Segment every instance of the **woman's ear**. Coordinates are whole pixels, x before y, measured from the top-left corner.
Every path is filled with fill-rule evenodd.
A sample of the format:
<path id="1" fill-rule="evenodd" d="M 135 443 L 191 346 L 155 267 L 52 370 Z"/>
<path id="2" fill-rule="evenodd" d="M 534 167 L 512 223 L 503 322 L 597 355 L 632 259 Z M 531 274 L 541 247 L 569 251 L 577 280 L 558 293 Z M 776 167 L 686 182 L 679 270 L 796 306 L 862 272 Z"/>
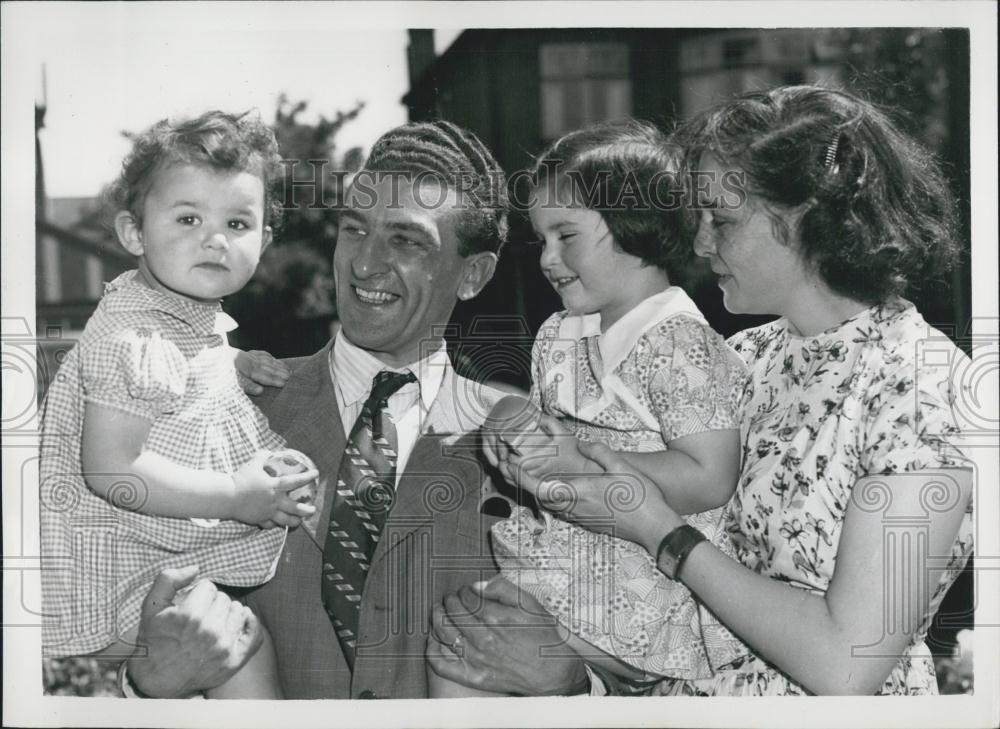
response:
<path id="1" fill-rule="evenodd" d="M 265 250 L 270 246 L 273 241 L 273 230 L 271 226 L 264 226 L 263 230 L 261 252 Z"/>
<path id="2" fill-rule="evenodd" d="M 131 212 L 123 210 L 118 212 L 115 216 L 114 221 L 115 230 L 120 243 L 128 252 L 136 256 L 141 256 L 144 252 L 141 227 Z"/>
<path id="3" fill-rule="evenodd" d="M 465 274 L 458 288 L 458 298 L 464 301 L 474 298 L 483 289 L 493 276 L 498 260 L 497 254 L 490 252 L 480 252 L 467 256 L 464 263 L 465 267 Z"/>

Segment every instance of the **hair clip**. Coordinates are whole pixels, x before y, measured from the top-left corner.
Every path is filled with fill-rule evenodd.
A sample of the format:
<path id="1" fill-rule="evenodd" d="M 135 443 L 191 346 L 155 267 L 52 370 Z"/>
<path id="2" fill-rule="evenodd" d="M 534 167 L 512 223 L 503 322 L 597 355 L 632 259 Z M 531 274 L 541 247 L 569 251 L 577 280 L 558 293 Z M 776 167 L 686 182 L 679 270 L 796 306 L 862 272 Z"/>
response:
<path id="1" fill-rule="evenodd" d="M 839 131 L 835 133 L 827 147 L 825 154 L 825 160 L 824 165 L 827 170 L 834 173 L 837 171 L 836 158 L 841 138 L 841 134 Z"/>

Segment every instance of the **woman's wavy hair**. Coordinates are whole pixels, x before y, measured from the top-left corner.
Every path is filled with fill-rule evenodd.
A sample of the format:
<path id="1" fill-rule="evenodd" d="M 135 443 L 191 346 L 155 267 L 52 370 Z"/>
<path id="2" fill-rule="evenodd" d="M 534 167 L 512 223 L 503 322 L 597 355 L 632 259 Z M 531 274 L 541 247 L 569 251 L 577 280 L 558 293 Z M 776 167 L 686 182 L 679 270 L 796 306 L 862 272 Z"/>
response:
<path id="1" fill-rule="evenodd" d="M 685 148 L 685 165 L 694 170 L 705 152 L 746 173 L 747 192 L 774 206 L 805 207 L 797 229 L 803 257 L 834 292 L 867 303 L 878 303 L 944 273 L 957 263 L 960 254 L 956 223 L 956 202 L 935 156 L 896 126 L 886 113 L 871 103 L 845 92 L 813 86 L 792 86 L 750 93 L 700 114 L 677 129 L 672 139 Z M 776 209 L 769 210 L 784 241 L 790 232 Z"/>
<path id="2" fill-rule="evenodd" d="M 634 119 L 598 124 L 566 134 L 539 155 L 532 171 L 531 184 L 538 189 L 554 182 L 560 186 L 570 183 L 569 190 L 578 204 L 596 211 L 602 216 L 619 249 L 674 276 L 693 258 L 688 230 L 690 226 L 683 202 L 683 185 L 680 179 L 682 157 L 680 149 L 671 145 L 665 134 L 651 124 Z"/>
<path id="3" fill-rule="evenodd" d="M 190 119 L 163 119 L 132 138 L 133 148 L 123 161 L 121 174 L 105 193 L 110 211 L 128 210 L 141 225 L 143 204 L 158 172 L 174 164 L 188 164 L 203 165 L 217 172 L 247 172 L 259 176 L 264 184 L 264 224 L 277 228 L 282 216 L 283 164 L 273 132 L 254 111 L 236 115 L 214 110 Z"/>

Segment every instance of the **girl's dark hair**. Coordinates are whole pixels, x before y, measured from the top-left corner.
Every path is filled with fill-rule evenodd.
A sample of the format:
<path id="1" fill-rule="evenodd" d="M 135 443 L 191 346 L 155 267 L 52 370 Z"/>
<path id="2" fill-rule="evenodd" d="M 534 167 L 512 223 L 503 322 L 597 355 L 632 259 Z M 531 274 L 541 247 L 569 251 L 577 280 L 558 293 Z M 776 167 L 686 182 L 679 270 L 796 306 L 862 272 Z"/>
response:
<path id="1" fill-rule="evenodd" d="M 873 104 L 848 93 L 812 86 L 791 86 L 749 93 L 701 114 L 680 127 L 672 138 L 685 148 L 686 166 L 695 170 L 704 152 L 745 173 L 748 192 L 776 206 L 805 207 L 797 229 L 803 257 L 834 292 L 871 305 L 904 293 L 909 284 L 919 284 L 950 269 L 960 257 L 956 229 L 956 203 L 935 156 L 895 125 L 888 115 Z M 777 210 L 770 210 L 779 234 L 789 234 Z"/>
<path id="2" fill-rule="evenodd" d="M 481 252 L 499 253 L 507 237 L 509 205 L 504 172 L 489 150 L 475 134 L 450 122 L 439 120 L 428 122 L 410 123 L 391 130 L 376 141 L 362 170 L 373 173 L 399 175 L 417 179 L 424 175 L 431 175 L 459 194 L 459 214 L 456 231 L 460 244 L 459 253 L 463 256 Z"/>
<path id="3" fill-rule="evenodd" d="M 106 194 L 114 210 L 128 210 L 141 224 L 143 203 L 152 185 L 157 172 L 173 164 L 193 164 L 206 166 L 217 172 L 248 172 L 259 176 L 264 184 L 264 224 L 276 228 L 281 220 L 283 168 L 274 134 L 255 112 L 234 115 L 219 111 L 209 111 L 195 118 L 177 120 L 163 119 L 133 138 L 133 148 L 122 164 L 122 172 Z"/>
<path id="4" fill-rule="evenodd" d="M 689 227 L 682 199 L 678 172 L 681 167 L 681 151 L 669 143 L 665 135 L 653 125 L 635 120 L 599 124 L 566 134 L 554 143 L 539 156 L 533 170 L 532 184 L 539 188 L 554 182 L 560 186 L 570 181 L 574 202 L 599 213 L 608 227 L 618 248 L 672 275 L 677 274 L 693 257 L 690 238 L 686 233 Z"/>

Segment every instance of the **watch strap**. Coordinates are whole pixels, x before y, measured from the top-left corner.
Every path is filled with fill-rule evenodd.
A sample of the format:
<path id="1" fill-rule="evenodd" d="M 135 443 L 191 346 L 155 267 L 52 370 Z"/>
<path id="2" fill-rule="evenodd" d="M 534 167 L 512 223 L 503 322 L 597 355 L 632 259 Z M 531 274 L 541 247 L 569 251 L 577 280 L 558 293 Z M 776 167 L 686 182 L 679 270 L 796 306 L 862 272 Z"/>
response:
<path id="1" fill-rule="evenodd" d="M 657 550 L 657 562 L 660 563 L 660 558 L 665 550 L 673 562 L 672 574 L 667 574 L 671 579 L 678 580 L 683 565 L 690 553 L 696 545 L 707 540 L 703 533 L 689 524 L 685 524 L 674 529 L 663 538 Z"/>

